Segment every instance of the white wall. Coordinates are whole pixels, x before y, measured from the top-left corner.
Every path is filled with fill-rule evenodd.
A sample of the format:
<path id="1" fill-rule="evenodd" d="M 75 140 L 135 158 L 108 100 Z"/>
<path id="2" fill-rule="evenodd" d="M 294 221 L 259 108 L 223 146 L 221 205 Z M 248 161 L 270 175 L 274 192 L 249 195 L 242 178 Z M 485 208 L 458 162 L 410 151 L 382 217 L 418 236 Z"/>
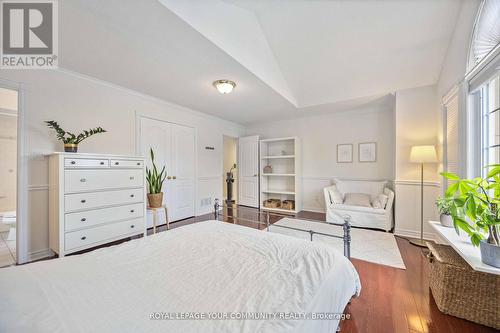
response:
<path id="1" fill-rule="evenodd" d="M 0 113 L 0 212 L 12 211 L 16 211 L 16 176 L 17 154 L 17 116 L 13 115 L 5 114 Z M 0 100 L 2 97 L 0 94 Z"/>
<path id="2" fill-rule="evenodd" d="M 136 113 L 145 114 L 151 117 L 195 127 L 197 132 L 197 158 L 198 162 L 197 177 L 197 194 L 196 213 L 201 214 L 211 211 L 212 206 L 200 206 L 200 198 L 220 198 L 222 194 L 221 182 L 223 134 L 237 137 L 243 132 L 243 128 L 233 123 L 197 112 L 100 81 L 64 71 L 41 71 L 1 71 L 0 80 L 23 83 L 25 91 L 24 110 L 26 121 L 26 150 L 29 155 L 28 167 L 29 171 L 29 253 L 33 259 L 47 253 L 48 245 L 48 160 L 45 155 L 62 149 L 62 144 L 56 140 L 53 132 L 44 125 L 44 120 L 57 120 L 66 130 L 75 131 L 91 127 L 100 126 L 106 129 L 107 133 L 97 135 L 83 142 L 79 148 L 80 152 L 123 154 L 136 154 Z M 205 150 L 204 146 L 213 146 L 215 150 Z"/>
<path id="3" fill-rule="evenodd" d="M 223 186 L 223 198 L 227 200 L 227 187 L 225 179 L 226 179 L 226 173 L 229 172 L 235 163 L 237 164 L 238 154 L 237 156 L 238 139 L 233 137 L 224 136 L 223 141 L 223 178 L 222 182 Z M 237 169 L 233 169 L 233 175 L 234 179 L 233 188 L 232 198 L 237 202 L 238 187 L 238 183 L 237 174 L 238 174 Z"/>
<path id="4" fill-rule="evenodd" d="M 436 85 L 403 90 L 396 92 L 395 122 L 396 135 L 395 140 L 396 148 L 395 155 L 396 159 L 395 180 L 395 233 L 403 236 L 418 237 L 420 232 L 420 165 L 409 162 L 411 146 L 418 145 L 435 145 L 439 151 L 438 129 L 439 131 L 438 116 L 438 110 L 436 100 Z M 436 220 L 438 217 L 434 202 L 440 191 L 439 177 L 438 173 L 439 163 L 434 164 L 428 164 L 424 166 L 424 229 L 425 237 L 433 238 L 433 233 L 426 221 L 431 220 Z"/>
<path id="5" fill-rule="evenodd" d="M 311 211 L 324 211 L 324 202 L 322 189 L 331 184 L 332 178 L 381 179 L 394 180 L 394 161 L 393 146 L 394 138 L 393 109 L 389 107 L 384 109 L 354 110 L 330 114 L 251 125 L 246 128 L 246 135 L 259 135 L 263 138 L 270 138 L 296 136 L 301 139 L 302 153 L 303 209 Z M 377 142 L 377 162 L 371 163 L 358 163 L 358 146 L 359 142 Z M 336 145 L 350 143 L 354 144 L 353 163 L 336 163 Z"/>

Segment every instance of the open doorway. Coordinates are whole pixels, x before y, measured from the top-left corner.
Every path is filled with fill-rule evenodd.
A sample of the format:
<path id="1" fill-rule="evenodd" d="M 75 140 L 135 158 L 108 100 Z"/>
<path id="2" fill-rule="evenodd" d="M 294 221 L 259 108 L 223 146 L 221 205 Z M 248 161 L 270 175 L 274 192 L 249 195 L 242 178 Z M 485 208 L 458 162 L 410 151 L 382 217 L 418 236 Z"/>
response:
<path id="1" fill-rule="evenodd" d="M 16 229 L 17 175 L 17 140 L 18 106 L 18 92 L 15 90 L 0 88 L 0 188 L 0 267 L 12 265 L 16 263 Z"/>
<path id="2" fill-rule="evenodd" d="M 222 183 L 223 189 L 223 196 L 224 204 L 231 205 L 237 203 L 238 188 L 237 169 L 237 155 L 238 139 L 233 137 L 223 136 L 223 179 Z"/>

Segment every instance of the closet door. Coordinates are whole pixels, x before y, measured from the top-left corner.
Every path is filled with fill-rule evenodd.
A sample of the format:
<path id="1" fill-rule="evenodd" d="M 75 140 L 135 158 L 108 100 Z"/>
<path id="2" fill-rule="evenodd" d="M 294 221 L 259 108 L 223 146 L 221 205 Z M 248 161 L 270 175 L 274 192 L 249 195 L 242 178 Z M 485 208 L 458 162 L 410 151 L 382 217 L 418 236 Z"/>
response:
<path id="1" fill-rule="evenodd" d="M 170 123 L 147 118 L 140 118 L 140 153 L 146 160 L 146 165 L 150 170 L 152 166 L 150 155 L 150 148 L 153 149 L 155 156 L 155 163 L 160 171 L 163 166 L 166 165 L 166 171 L 168 176 L 172 175 L 171 171 L 172 169 L 172 126 Z M 163 198 L 163 202 L 168 208 L 172 207 L 172 184 L 170 180 L 165 180 L 162 190 L 164 194 Z M 172 219 L 169 215 L 170 222 Z"/>
<path id="2" fill-rule="evenodd" d="M 187 218 L 195 215 L 195 208 L 194 204 L 195 200 L 195 133 L 193 128 L 172 124 L 172 167 L 171 172 L 172 178 L 170 181 L 172 192 L 172 198 L 170 214 L 172 220 L 177 220 Z"/>
<path id="3" fill-rule="evenodd" d="M 259 202 L 259 140 L 259 136 L 251 136 L 249 137 L 245 137 L 239 138 L 239 165 L 238 169 L 239 175 L 238 187 L 239 192 L 238 196 L 240 205 L 259 208 Z"/>

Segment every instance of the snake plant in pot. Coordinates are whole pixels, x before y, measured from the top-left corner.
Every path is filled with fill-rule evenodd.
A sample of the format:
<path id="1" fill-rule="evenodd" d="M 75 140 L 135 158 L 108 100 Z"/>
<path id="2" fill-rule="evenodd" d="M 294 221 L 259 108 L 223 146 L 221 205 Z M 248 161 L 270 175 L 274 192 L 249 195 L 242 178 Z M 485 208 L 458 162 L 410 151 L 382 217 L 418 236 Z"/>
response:
<path id="1" fill-rule="evenodd" d="M 482 262 L 489 265 L 500 268 L 500 217 L 498 207 L 500 203 L 500 164 L 488 166 L 489 172 L 485 178 L 461 179 L 458 175 L 450 173 L 442 173 L 443 176 L 451 181 L 451 183 L 446 192 L 446 197 L 450 203 L 450 211 L 457 234 L 460 229 L 466 232 L 470 238 L 472 245 L 480 247 L 481 257 Z"/>
<path id="2" fill-rule="evenodd" d="M 150 208 L 158 208 L 162 206 L 163 198 L 162 186 L 166 178 L 166 171 L 164 165 L 159 173 L 155 162 L 155 158 L 154 153 L 152 148 L 150 148 L 150 153 L 152 168 L 146 167 L 146 178 L 148 185 L 148 193 L 147 195 Z"/>

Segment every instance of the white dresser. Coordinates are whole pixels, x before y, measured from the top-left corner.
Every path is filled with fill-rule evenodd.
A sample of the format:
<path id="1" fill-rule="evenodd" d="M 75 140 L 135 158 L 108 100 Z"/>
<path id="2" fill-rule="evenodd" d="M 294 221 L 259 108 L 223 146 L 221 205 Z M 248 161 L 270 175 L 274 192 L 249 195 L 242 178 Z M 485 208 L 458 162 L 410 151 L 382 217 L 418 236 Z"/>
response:
<path id="1" fill-rule="evenodd" d="M 146 230 L 145 218 L 146 214 L 145 165 L 143 158 L 126 156 L 67 153 L 56 153 L 49 156 L 49 240 L 50 248 L 62 257 L 68 254 L 135 235 L 145 234 Z"/>

